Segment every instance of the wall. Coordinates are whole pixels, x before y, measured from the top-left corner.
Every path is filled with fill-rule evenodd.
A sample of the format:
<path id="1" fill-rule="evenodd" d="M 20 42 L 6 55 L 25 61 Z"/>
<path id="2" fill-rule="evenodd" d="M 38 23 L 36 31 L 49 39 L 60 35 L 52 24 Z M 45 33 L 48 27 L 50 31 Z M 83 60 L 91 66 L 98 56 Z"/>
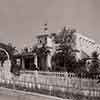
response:
<path id="1" fill-rule="evenodd" d="M 100 53 L 100 45 L 95 43 L 95 41 L 82 35 L 78 33 L 75 33 L 77 38 L 76 43 L 76 47 L 80 52 L 81 53 L 77 54 L 78 58 L 81 58 L 81 54 L 82 52 L 80 51 L 84 51 L 88 56 L 91 56 L 91 53 L 94 51 L 96 51 Z"/>

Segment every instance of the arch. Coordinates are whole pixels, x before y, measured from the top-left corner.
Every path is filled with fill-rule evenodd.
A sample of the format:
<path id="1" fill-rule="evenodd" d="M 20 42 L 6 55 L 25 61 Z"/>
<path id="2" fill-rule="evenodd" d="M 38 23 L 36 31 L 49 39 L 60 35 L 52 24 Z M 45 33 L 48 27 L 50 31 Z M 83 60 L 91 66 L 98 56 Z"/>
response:
<path id="1" fill-rule="evenodd" d="M 10 71 L 11 69 L 11 62 L 9 53 L 4 49 L 2 48 L 0 48 L 0 51 L 2 51 L 7 55 L 7 59 L 5 60 L 4 60 L 2 68 L 1 68 L 3 72 L 3 74 L 6 80 L 7 79 L 11 79 L 12 75 Z"/>
<path id="2" fill-rule="evenodd" d="M 6 54 L 7 58 L 3 63 L 3 69 L 5 72 L 6 73 L 7 72 L 8 74 L 11 70 L 12 66 L 13 54 L 14 48 L 13 47 L 6 44 L 0 42 L 0 51 L 2 51 Z"/>
<path id="3" fill-rule="evenodd" d="M 9 54 L 5 49 L 1 48 L 0 48 L 0 50 L 5 52 L 7 56 L 8 60 L 10 60 L 10 56 Z"/>

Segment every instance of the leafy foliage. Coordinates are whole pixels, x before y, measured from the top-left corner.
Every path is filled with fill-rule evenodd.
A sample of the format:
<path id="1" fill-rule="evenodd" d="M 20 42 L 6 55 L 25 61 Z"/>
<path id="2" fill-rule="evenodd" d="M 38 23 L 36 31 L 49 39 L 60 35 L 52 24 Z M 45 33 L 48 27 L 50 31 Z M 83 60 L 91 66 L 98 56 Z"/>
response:
<path id="1" fill-rule="evenodd" d="M 76 32 L 76 30 L 74 29 L 66 29 L 66 28 L 65 26 L 57 37 L 56 35 L 55 42 L 56 43 L 60 44 L 59 45 L 58 49 L 57 50 L 58 53 L 54 54 L 56 55 L 55 58 L 55 59 L 59 59 L 60 60 L 55 60 L 56 62 L 54 63 L 60 62 L 58 63 L 63 62 L 62 66 L 57 66 L 60 67 L 64 66 L 64 70 L 68 70 L 66 71 L 71 72 L 72 71 L 73 73 L 76 63 L 75 52 L 77 52 L 77 50 L 74 50 L 75 42 L 75 37 L 74 32 Z M 59 53 L 60 52 L 62 53 Z"/>
<path id="2" fill-rule="evenodd" d="M 98 57 L 99 56 L 97 52 L 98 51 L 94 51 L 92 54 L 91 64 L 90 73 L 95 74 L 95 73 L 99 73 L 99 67 L 100 65 Z"/>
<path id="3" fill-rule="evenodd" d="M 32 52 L 36 53 L 39 57 L 40 56 L 46 55 L 50 52 L 48 48 L 43 45 L 41 48 L 38 48 L 36 45 L 33 49 Z"/>
<path id="4" fill-rule="evenodd" d="M 0 43 L 0 48 L 2 48 L 6 50 L 10 56 L 10 58 L 13 56 L 16 50 L 16 47 L 12 47 L 14 46 L 7 44 L 9 45 L 2 43 Z"/>

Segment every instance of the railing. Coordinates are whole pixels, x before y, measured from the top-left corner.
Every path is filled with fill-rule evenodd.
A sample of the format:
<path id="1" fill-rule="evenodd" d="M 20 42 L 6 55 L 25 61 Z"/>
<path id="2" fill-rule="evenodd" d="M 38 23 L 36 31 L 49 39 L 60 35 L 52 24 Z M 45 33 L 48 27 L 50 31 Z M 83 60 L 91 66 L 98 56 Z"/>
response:
<path id="1" fill-rule="evenodd" d="M 82 76 L 82 78 L 77 77 L 74 73 L 60 72 L 50 72 L 34 71 L 30 72 L 30 71 L 21 72 L 21 75 L 16 77 L 12 75 L 12 78 L 5 77 L 7 76 L 7 72 L 5 75 L 5 72 L 2 70 L 0 70 L 0 83 L 3 84 L 12 85 L 13 88 L 15 88 L 19 86 L 24 88 L 35 89 L 41 89 L 39 90 L 43 89 L 49 91 L 51 94 L 53 90 L 54 91 L 60 91 L 64 93 L 68 92 L 69 93 L 77 94 L 87 96 L 96 97 L 100 97 L 100 84 L 97 84 L 98 79 L 97 78 L 93 79 L 92 79 L 85 77 Z"/>

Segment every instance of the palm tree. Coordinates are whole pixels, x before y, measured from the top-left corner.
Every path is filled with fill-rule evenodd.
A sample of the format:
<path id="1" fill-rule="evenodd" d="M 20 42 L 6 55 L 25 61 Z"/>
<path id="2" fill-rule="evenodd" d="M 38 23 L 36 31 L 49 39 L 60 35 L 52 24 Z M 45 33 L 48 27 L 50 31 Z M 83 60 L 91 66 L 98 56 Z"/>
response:
<path id="1" fill-rule="evenodd" d="M 75 63 L 76 65 L 75 53 L 78 52 L 78 51 L 74 49 L 75 44 L 75 40 L 76 38 L 74 34 L 76 31 L 75 29 L 66 29 L 66 28 L 65 26 L 57 37 L 56 35 L 55 42 L 59 44 L 59 48 L 57 49 L 58 53 L 59 51 L 62 52 L 62 56 L 64 61 L 62 62 L 64 62 L 64 66 L 65 70 L 69 71 L 73 71 L 74 69 Z"/>

